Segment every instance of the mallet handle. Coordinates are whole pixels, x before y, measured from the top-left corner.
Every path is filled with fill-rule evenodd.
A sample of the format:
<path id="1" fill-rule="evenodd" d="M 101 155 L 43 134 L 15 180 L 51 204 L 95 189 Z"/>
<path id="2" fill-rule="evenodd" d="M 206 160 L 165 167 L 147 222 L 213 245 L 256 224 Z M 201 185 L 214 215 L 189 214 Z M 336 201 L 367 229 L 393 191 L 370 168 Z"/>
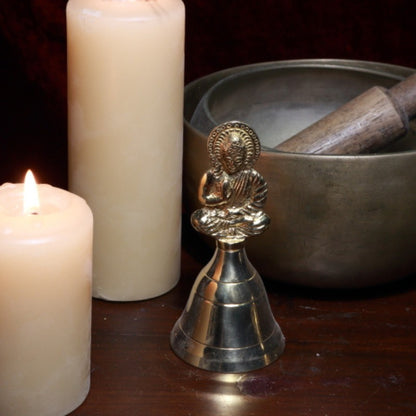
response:
<path id="1" fill-rule="evenodd" d="M 406 134 L 409 129 L 409 121 L 416 116 L 416 73 L 389 89 L 378 87 L 373 87 L 326 116 L 289 139 L 276 146 L 277 150 L 287 152 L 323 154 L 357 154 L 374 152 L 390 144 Z"/>

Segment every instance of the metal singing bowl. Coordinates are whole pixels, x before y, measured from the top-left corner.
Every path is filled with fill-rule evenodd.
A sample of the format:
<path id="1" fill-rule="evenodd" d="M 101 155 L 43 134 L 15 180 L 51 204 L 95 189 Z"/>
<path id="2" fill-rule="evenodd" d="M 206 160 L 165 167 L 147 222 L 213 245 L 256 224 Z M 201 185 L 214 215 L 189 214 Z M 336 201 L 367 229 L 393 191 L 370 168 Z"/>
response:
<path id="1" fill-rule="evenodd" d="M 355 288 L 380 284 L 416 273 L 415 245 L 416 241 L 416 126 L 412 124 L 410 133 L 390 148 L 379 154 L 351 156 L 333 155 L 290 154 L 277 151 L 273 147 L 374 85 L 390 87 L 415 72 L 414 69 L 371 62 L 343 60 L 295 60 L 264 63 L 226 69 L 201 78 L 187 85 L 185 91 L 184 127 L 185 131 L 184 156 L 184 187 L 185 207 L 189 213 L 200 207 L 197 196 L 200 179 L 209 166 L 206 143 L 208 133 L 213 126 L 228 120 L 240 120 L 254 127 L 262 142 L 262 154 L 255 167 L 268 181 L 269 192 L 265 210 L 271 218 L 271 226 L 264 234 L 247 242 L 248 257 L 262 276 L 268 279 L 321 288 Z"/>

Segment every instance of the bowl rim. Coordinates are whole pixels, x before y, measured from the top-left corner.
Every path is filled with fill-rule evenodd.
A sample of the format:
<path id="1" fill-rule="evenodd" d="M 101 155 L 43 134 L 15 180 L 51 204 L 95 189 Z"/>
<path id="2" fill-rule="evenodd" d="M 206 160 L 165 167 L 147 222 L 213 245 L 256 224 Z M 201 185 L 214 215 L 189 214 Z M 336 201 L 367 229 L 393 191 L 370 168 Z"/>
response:
<path id="1" fill-rule="evenodd" d="M 416 72 L 413 68 L 386 63 L 361 60 L 337 59 L 328 59 L 301 59 L 269 61 L 244 65 L 236 66 L 219 70 L 196 79 L 190 82 L 185 86 L 184 95 L 184 123 L 186 127 L 202 138 L 206 135 L 191 124 L 190 119 L 195 106 L 190 106 L 192 110 L 190 115 L 187 106 L 187 99 L 193 90 L 199 87 L 200 93 L 197 103 L 208 90 L 229 77 L 239 76 L 264 70 L 291 68 L 336 69 L 347 70 L 388 77 L 400 81 Z M 262 145 L 262 153 L 274 155 L 289 156 L 296 158 L 307 156 L 316 159 L 379 159 L 395 157 L 403 157 L 411 155 L 416 155 L 416 149 L 382 153 L 378 154 L 345 155 L 315 154 L 286 152 Z M 208 88 L 201 88 L 201 85 L 208 85 Z"/>

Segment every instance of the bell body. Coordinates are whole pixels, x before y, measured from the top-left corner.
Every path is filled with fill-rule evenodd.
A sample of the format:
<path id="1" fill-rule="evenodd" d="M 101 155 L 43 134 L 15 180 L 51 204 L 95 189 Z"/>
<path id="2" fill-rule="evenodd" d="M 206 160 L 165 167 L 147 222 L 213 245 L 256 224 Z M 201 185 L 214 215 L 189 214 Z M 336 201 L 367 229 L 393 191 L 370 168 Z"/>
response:
<path id="1" fill-rule="evenodd" d="M 264 367 L 278 358 L 283 352 L 285 345 L 284 336 L 271 311 L 266 291 L 261 278 L 247 258 L 243 241 L 231 243 L 223 240 L 217 240 L 217 248 L 211 261 L 202 269 L 195 282 L 186 306 L 181 316 L 176 323 L 171 333 L 171 346 L 175 353 L 186 362 L 200 368 L 213 371 L 235 373 L 244 372 Z"/>

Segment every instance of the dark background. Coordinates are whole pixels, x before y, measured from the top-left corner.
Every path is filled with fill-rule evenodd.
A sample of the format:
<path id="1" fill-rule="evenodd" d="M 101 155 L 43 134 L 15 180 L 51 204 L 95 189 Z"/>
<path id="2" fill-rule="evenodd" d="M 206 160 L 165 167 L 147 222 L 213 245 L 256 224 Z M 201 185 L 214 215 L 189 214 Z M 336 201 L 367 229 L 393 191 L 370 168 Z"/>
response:
<path id="1" fill-rule="evenodd" d="M 329 58 L 354 59 L 384 62 L 416 68 L 416 23 L 413 10 L 414 0 L 227 0 L 184 0 L 187 11 L 186 65 L 186 83 L 214 71 L 233 66 L 265 61 L 311 58 Z M 0 79 L 1 101 L 0 126 L 0 184 L 6 181 L 21 182 L 28 167 L 35 171 L 39 182 L 45 182 L 65 188 L 67 184 L 66 145 L 66 79 L 65 0 L 0 0 Z"/>

